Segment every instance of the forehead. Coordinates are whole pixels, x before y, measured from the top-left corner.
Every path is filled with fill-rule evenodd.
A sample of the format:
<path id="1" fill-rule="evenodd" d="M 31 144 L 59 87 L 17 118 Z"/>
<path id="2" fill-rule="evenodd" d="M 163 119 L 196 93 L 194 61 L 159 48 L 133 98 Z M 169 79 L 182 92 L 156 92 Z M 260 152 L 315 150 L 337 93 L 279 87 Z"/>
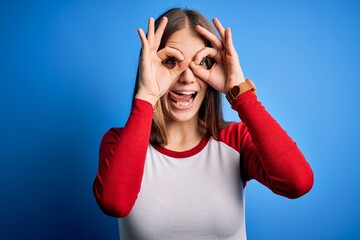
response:
<path id="1" fill-rule="evenodd" d="M 198 34 L 193 32 L 190 28 L 187 27 L 185 28 L 177 31 L 172 34 L 169 38 L 165 45 L 166 46 L 171 47 L 177 49 L 183 53 L 184 57 L 192 57 L 199 51 L 205 47 L 205 45 L 204 41 Z"/>

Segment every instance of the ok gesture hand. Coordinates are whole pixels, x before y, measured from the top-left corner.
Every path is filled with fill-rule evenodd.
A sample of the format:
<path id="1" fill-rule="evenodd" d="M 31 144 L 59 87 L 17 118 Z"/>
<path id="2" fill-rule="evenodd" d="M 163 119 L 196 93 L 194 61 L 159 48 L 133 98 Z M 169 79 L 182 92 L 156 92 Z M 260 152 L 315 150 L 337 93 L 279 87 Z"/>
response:
<path id="1" fill-rule="evenodd" d="M 234 86 L 239 84 L 245 80 L 240 64 L 237 52 L 233 44 L 231 31 L 230 28 L 224 29 L 218 18 L 214 18 L 213 22 L 221 38 L 221 39 L 201 26 L 196 26 L 196 31 L 210 41 L 214 48 L 206 47 L 197 53 L 194 60 L 190 65 L 194 73 L 203 80 L 219 91 L 225 93 Z M 205 69 L 198 64 L 206 57 L 214 58 L 215 64 L 209 69 Z"/>
<path id="2" fill-rule="evenodd" d="M 138 29 L 138 33 L 142 44 L 142 51 L 139 64 L 139 81 L 138 92 L 135 98 L 139 98 L 149 102 L 154 106 L 160 97 L 166 93 L 167 91 L 189 64 L 189 61 L 185 61 L 183 54 L 178 50 L 173 48 L 167 47 L 164 48 L 159 51 L 158 50 L 164 30 L 167 24 L 168 20 L 165 16 L 161 21 L 158 28 L 155 33 L 154 19 L 150 17 L 148 24 L 148 32 L 147 37 L 141 28 Z M 169 68 L 162 63 L 169 58 L 174 59 L 174 68 Z"/>

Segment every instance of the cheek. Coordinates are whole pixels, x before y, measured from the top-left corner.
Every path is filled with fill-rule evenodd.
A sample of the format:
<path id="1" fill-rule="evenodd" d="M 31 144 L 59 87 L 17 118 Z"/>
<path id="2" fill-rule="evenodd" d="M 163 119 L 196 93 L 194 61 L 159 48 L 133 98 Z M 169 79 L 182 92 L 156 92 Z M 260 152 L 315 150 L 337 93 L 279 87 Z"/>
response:
<path id="1" fill-rule="evenodd" d="M 198 79 L 198 81 L 201 91 L 201 92 L 204 96 L 207 90 L 209 85 L 207 83 L 200 79 Z"/>

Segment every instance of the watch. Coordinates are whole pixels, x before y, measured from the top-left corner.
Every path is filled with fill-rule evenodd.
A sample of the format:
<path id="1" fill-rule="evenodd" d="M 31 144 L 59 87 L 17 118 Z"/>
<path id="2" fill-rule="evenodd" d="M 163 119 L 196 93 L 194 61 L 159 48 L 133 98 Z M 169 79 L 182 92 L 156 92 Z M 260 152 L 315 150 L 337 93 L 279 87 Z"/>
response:
<path id="1" fill-rule="evenodd" d="M 255 84 L 250 80 L 252 79 L 246 79 L 245 82 L 243 82 L 238 85 L 236 85 L 229 90 L 226 95 L 226 97 L 230 104 L 232 104 L 236 98 L 242 94 L 243 93 L 251 89 L 256 96 L 256 89 Z"/>

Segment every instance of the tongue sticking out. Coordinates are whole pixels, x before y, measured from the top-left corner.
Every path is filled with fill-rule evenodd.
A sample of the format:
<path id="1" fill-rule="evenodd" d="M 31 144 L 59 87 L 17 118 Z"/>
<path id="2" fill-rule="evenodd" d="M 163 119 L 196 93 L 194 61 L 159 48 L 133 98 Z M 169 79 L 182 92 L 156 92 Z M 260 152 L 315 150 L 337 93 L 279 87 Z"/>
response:
<path id="1" fill-rule="evenodd" d="M 171 99 L 178 102 L 185 101 L 186 101 L 190 100 L 193 96 L 193 94 L 192 93 L 186 94 L 177 93 L 173 92 L 170 92 Z"/>
<path id="2" fill-rule="evenodd" d="M 169 92 L 171 100 L 178 106 L 187 107 L 185 106 L 190 106 L 196 94 L 196 92 L 173 92 L 171 91 Z"/>

